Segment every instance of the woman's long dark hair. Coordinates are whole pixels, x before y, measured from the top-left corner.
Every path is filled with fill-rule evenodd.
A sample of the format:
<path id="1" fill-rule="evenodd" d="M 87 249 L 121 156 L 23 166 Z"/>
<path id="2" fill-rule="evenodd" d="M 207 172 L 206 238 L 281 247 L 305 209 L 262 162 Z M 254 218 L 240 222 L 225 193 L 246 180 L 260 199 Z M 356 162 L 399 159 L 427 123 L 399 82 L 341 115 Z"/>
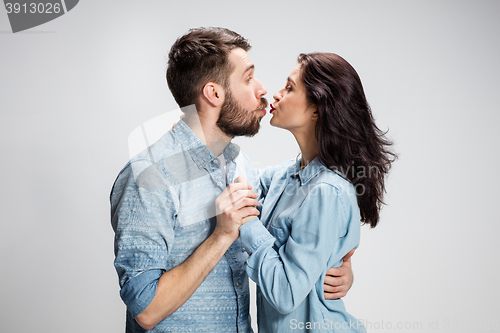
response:
<path id="1" fill-rule="evenodd" d="M 385 178 L 396 155 L 389 149 L 392 144 L 375 124 L 371 110 L 366 99 L 361 81 L 357 73 L 351 65 L 340 56 L 330 53 L 312 53 L 308 54 L 300 54 L 298 60 L 301 65 L 301 77 L 305 85 L 308 102 L 316 104 L 318 116 L 315 131 L 318 146 L 319 160 L 330 169 L 339 171 L 354 185 L 361 214 L 361 221 L 368 224 L 373 228 L 378 224 L 380 207 L 383 203 L 383 195 L 385 191 Z"/>

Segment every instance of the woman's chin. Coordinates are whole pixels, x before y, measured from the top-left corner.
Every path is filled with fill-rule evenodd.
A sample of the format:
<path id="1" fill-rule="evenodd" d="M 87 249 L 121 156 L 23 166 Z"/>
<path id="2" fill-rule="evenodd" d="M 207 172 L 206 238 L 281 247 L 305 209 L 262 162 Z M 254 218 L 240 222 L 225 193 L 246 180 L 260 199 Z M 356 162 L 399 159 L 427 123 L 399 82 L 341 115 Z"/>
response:
<path id="1" fill-rule="evenodd" d="M 271 126 L 281 128 L 278 121 L 276 121 L 274 114 L 270 121 L 270 124 Z"/>

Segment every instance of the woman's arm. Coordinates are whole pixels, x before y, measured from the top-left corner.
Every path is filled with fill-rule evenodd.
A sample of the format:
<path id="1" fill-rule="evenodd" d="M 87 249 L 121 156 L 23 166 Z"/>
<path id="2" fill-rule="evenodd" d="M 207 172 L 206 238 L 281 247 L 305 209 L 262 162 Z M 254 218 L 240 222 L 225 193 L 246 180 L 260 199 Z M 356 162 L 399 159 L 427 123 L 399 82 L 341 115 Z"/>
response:
<path id="1" fill-rule="evenodd" d="M 274 239 L 256 218 L 240 228 L 240 233 L 244 246 L 251 255 L 247 261 L 247 271 L 249 275 L 259 286 L 265 298 L 281 313 L 288 313 L 294 310 L 307 296 L 321 275 L 328 263 L 338 262 L 354 246 L 337 241 L 345 234 L 350 209 L 345 209 L 343 200 L 334 186 L 324 183 L 315 186 L 309 193 L 299 208 L 292 216 L 292 226 L 290 236 L 280 248 L 274 247 Z M 330 258 L 333 253 L 337 254 L 337 258 Z"/>

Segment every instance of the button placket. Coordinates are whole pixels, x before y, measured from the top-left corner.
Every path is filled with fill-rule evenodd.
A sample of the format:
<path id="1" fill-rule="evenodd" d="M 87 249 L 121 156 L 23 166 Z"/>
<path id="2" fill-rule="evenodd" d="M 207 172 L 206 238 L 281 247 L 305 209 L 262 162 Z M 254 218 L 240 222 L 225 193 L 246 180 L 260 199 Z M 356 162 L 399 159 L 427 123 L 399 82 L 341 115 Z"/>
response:
<path id="1" fill-rule="evenodd" d="M 225 187 L 225 180 L 223 179 L 223 175 L 222 170 L 220 167 L 220 161 L 216 158 L 214 158 L 212 162 L 213 166 L 212 170 L 210 174 L 214 182 L 217 186 L 223 190 Z"/>

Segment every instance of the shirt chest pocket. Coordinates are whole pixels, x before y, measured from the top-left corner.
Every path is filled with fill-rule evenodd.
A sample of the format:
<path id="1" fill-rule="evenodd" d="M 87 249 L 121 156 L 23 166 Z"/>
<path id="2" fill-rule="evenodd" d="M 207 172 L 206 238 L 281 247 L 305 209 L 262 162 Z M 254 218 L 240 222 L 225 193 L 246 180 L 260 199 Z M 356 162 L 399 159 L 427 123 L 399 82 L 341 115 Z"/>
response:
<path id="1" fill-rule="evenodd" d="M 276 226 L 272 225 L 270 229 L 270 233 L 275 237 L 278 244 L 278 246 L 280 246 L 284 244 L 286 242 L 287 236 L 283 228 Z"/>

